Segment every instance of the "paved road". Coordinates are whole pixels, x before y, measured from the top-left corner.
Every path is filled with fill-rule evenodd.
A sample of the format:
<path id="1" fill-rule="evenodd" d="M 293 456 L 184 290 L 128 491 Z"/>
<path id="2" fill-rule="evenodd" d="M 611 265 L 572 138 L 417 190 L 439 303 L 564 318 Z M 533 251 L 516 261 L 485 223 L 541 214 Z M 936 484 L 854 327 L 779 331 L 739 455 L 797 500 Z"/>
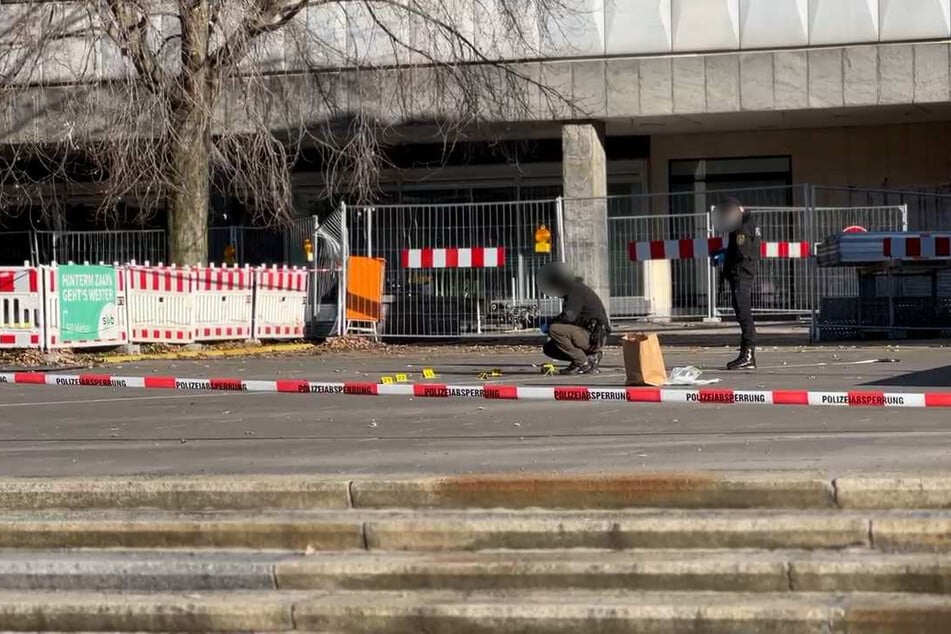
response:
<path id="1" fill-rule="evenodd" d="M 0 476 L 168 473 L 411 473 L 483 471 L 555 471 L 703 469 L 817 469 L 835 473 L 863 470 L 937 469 L 951 467 L 951 425 L 948 411 L 823 408 L 742 408 L 707 406 L 461 401 L 331 396 L 136 391 L 105 388 L 62 388 L 0 385 Z M 897 349 L 878 347 L 865 349 L 768 349 L 761 352 L 759 373 L 738 375 L 716 372 L 733 354 L 725 348 L 668 350 L 668 365 L 699 364 L 708 377 L 722 376 L 724 388 L 841 390 L 857 387 L 890 391 L 951 390 L 951 349 L 922 347 Z M 497 367 L 504 371 L 503 382 L 529 384 L 566 383 L 540 376 L 532 364 L 544 361 L 534 352 L 477 350 L 464 355 L 452 349 L 435 352 L 269 359 L 141 363 L 109 368 L 117 375 L 232 376 L 247 378 L 297 377 L 318 380 L 370 380 L 399 371 L 419 372 L 423 365 L 435 365 L 445 383 L 478 384 L 477 371 Z M 624 380 L 619 353 L 614 351 L 606 357 L 604 373 L 587 381 L 591 385 L 619 386 Z M 900 363 L 854 365 L 850 363 L 886 357 L 900 358 Z"/>

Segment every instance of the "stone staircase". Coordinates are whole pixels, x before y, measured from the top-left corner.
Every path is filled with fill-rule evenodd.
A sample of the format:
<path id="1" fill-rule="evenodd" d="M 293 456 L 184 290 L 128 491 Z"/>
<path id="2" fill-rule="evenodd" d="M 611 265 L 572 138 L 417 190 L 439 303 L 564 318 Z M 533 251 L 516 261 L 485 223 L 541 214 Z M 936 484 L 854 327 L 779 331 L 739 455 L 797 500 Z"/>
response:
<path id="1" fill-rule="evenodd" d="M 951 632 L 951 476 L 852 477 L 833 480 L 807 474 L 748 474 L 466 477 L 413 480 L 330 480 L 311 476 L 295 477 L 0 481 L 0 631 L 322 632 L 345 633 L 398 632 L 435 634 L 502 633 L 755 632 Z"/>

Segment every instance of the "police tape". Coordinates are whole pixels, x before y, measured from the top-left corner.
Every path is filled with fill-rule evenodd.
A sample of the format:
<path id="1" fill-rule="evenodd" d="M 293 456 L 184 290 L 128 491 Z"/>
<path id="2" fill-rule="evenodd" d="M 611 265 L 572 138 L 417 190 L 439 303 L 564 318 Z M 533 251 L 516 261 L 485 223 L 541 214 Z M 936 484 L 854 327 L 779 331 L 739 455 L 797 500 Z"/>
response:
<path id="1" fill-rule="evenodd" d="M 559 387 L 502 385 L 458 386 L 445 384 L 377 383 L 344 382 L 340 383 L 318 382 L 297 379 L 253 380 L 233 378 L 182 378 L 155 376 L 141 377 L 126 377 L 96 374 L 70 375 L 22 372 L 18 373 L 0 373 L 0 384 L 160 389 L 192 391 L 263 392 L 267 393 L 444 398 L 578 402 L 609 402 L 757 406 L 815 406 L 941 408 L 951 407 L 951 392 L 917 393 L 895 393 L 864 391 L 824 392 L 780 390 L 776 391 L 755 391 L 703 388 L 694 390 L 639 387 L 603 388 L 576 386 Z"/>

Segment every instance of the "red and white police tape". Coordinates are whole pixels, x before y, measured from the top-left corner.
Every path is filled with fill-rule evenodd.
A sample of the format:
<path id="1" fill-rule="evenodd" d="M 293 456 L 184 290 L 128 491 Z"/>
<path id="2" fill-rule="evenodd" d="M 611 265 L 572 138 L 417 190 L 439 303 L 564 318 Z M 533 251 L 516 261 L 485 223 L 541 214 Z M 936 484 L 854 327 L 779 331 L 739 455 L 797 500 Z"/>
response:
<path id="1" fill-rule="evenodd" d="M 126 377 L 97 374 L 67 375 L 23 372 L 19 373 L 0 373 L 0 384 L 164 389 L 193 391 L 262 392 L 301 394 L 372 396 L 405 396 L 410 397 L 583 402 L 592 401 L 615 402 L 738 405 L 889 407 L 919 408 L 934 407 L 951 407 L 951 392 L 917 393 L 893 393 L 868 391 L 818 392 L 788 390 L 756 391 L 705 388 L 694 390 L 638 387 L 604 388 L 577 386 L 550 387 L 505 385 L 459 386 L 440 384 L 383 384 L 350 382 L 336 383 L 289 379 L 267 380 L 249 380 L 234 378 L 184 378 L 153 376 L 143 377 Z"/>

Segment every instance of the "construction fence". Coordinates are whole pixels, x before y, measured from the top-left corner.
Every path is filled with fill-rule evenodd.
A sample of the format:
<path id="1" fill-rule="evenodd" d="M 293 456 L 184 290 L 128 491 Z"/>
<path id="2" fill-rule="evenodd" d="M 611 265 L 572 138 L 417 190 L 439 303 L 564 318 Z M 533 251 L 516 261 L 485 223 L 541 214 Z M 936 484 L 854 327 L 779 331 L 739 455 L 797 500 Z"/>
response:
<path id="1" fill-rule="evenodd" d="M 212 228 L 209 239 L 213 252 L 229 250 L 230 262 L 257 265 L 265 263 L 300 264 L 306 272 L 306 290 L 291 310 L 307 335 L 320 337 L 333 333 L 361 332 L 390 337 L 474 337 L 536 332 L 540 321 L 560 312 L 560 300 L 539 295 L 534 277 L 541 266 L 554 260 L 571 263 L 600 261 L 608 272 L 612 319 L 621 320 L 719 319 L 731 315 L 728 296 L 708 256 L 721 239 L 710 225 L 709 208 L 724 197 L 735 196 L 754 213 L 764 242 L 753 308 L 758 314 L 795 318 L 811 318 L 823 297 L 850 297 L 858 294 L 855 271 L 817 268 L 815 245 L 848 228 L 875 231 L 928 230 L 951 210 L 951 196 L 931 193 L 858 191 L 853 189 L 791 186 L 738 190 L 676 192 L 584 200 L 560 199 L 479 203 L 362 206 L 342 206 L 325 218 L 304 218 L 280 231 L 251 228 Z M 46 254 L 45 244 L 60 261 L 161 262 L 165 236 L 144 232 L 123 236 L 98 231 L 83 237 L 32 233 L 15 237 L 0 236 L 0 246 L 26 243 L 33 254 Z M 155 303 L 153 321 L 128 330 L 129 342 L 146 341 L 140 331 L 204 332 L 205 328 L 221 337 L 250 338 L 268 334 L 255 326 L 259 279 L 251 273 L 249 306 L 240 312 L 243 331 L 214 311 L 213 302 L 185 299 Z M 593 227 L 591 241 L 565 241 L 565 221 L 593 211 L 606 218 L 606 227 Z M 23 305 L 5 304 L 4 324 L 22 325 Z M 129 278 L 127 305 L 136 306 L 145 292 L 165 292 L 141 288 Z M 606 243 L 595 236 L 603 229 Z"/>
<path id="2" fill-rule="evenodd" d="M 165 229 L 143 229 L 139 230 L 91 231 L 49 231 L 45 230 L 0 232 L 0 266 L 18 266 L 28 262 L 32 267 L 66 262 L 159 263 L 168 262 L 168 238 Z M 307 261 L 303 246 L 305 240 L 312 236 L 314 220 L 307 216 L 282 227 L 256 227 L 240 226 L 210 227 L 208 231 L 208 251 L 210 260 L 238 266 L 282 265 L 303 266 Z"/>
<path id="3" fill-rule="evenodd" d="M 61 348 L 107 348 L 133 344 L 185 344 L 237 340 L 284 340 L 305 338 L 310 286 L 310 269 L 285 267 L 177 267 L 123 265 L 67 264 L 35 267 L 0 267 L 0 348 L 30 348 L 51 350 Z"/>

